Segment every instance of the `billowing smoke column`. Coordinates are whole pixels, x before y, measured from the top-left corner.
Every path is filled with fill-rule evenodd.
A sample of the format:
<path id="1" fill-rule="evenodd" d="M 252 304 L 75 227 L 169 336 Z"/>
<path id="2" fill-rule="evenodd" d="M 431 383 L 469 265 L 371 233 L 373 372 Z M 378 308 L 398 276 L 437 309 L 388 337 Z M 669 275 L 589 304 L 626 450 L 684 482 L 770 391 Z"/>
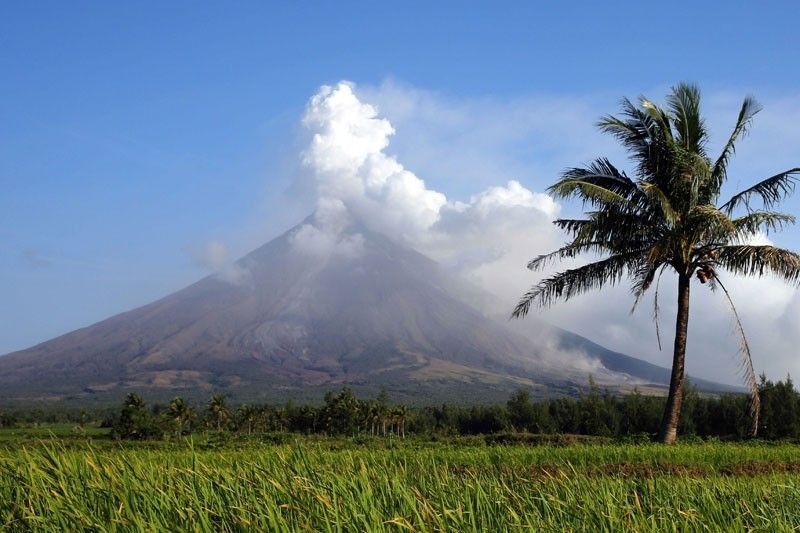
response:
<path id="1" fill-rule="evenodd" d="M 380 117 L 375 106 L 359 101 L 354 84 L 341 82 L 335 86 L 324 86 L 309 100 L 302 122 L 311 135 L 311 142 L 302 155 L 302 162 L 312 175 L 316 186 L 318 207 L 313 222 L 305 225 L 293 235 L 293 244 L 299 250 L 313 254 L 350 256 L 357 254 L 361 242 L 359 235 L 343 231 L 354 221 L 409 245 L 451 267 L 501 298 L 507 305 L 509 298 L 516 297 L 529 280 L 523 268 L 532 252 L 552 246 L 557 238 L 549 224 L 560 208 L 548 195 L 530 191 L 515 180 L 480 192 L 465 202 L 448 200 L 444 193 L 429 188 L 424 181 L 386 152 L 395 129 L 387 119 Z"/>

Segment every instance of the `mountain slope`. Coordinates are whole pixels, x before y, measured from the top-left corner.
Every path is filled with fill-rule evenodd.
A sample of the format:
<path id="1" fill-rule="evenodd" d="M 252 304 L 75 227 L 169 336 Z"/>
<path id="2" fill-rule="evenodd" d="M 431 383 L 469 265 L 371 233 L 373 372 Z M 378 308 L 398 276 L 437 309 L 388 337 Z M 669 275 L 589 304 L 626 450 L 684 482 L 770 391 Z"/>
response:
<path id="1" fill-rule="evenodd" d="M 297 227 L 237 261 L 235 284 L 213 275 L 155 302 L 27 349 L 0 358 L 0 394 L 9 398 L 115 396 L 134 388 L 166 393 L 205 394 L 212 389 L 223 390 L 235 396 L 269 399 L 307 396 L 346 382 L 364 390 L 384 386 L 400 395 L 422 397 L 438 401 L 454 395 L 477 400 L 502 397 L 520 384 L 545 393 L 570 393 L 586 378 L 585 370 L 552 353 L 551 344 L 540 344 L 490 319 L 457 297 L 464 289 L 429 258 L 358 226 L 347 234 L 358 244 L 356 252 L 341 253 L 335 248 L 319 255 L 299 250 L 294 240 Z M 634 383 L 636 366 L 612 363 L 594 369 L 602 383 Z M 609 357 L 603 348 L 566 332 L 560 340 Z M 648 367 L 643 370 L 648 377 L 657 375 Z"/>

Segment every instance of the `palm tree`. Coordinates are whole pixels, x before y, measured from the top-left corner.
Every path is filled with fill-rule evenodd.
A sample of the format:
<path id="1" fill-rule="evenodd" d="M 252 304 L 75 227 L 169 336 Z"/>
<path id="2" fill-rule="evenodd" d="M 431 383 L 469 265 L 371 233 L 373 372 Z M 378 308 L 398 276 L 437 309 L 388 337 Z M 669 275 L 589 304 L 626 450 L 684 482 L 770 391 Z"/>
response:
<path id="1" fill-rule="evenodd" d="M 751 97 L 745 98 L 733 129 L 719 156 L 712 160 L 707 153 L 708 134 L 700 110 L 700 94 L 696 85 L 678 84 L 669 94 L 664 108 L 642 97 L 637 105 L 625 98 L 621 103 L 621 116 L 605 116 L 597 123 L 601 131 L 615 137 L 627 151 L 634 164 L 633 178 L 602 157 L 583 167 L 568 169 L 548 191 L 559 199 L 579 198 L 588 209 L 583 219 L 556 219 L 555 224 L 570 235 L 570 241 L 562 248 L 532 260 L 527 267 L 536 271 L 558 260 L 571 259 L 587 254 L 599 259 L 579 267 L 564 270 L 534 285 L 521 299 L 511 315 L 523 318 L 533 305 L 545 308 L 560 299 L 567 300 L 584 292 L 620 282 L 624 276 L 630 277 L 636 305 L 644 293 L 655 284 L 655 319 L 658 339 L 658 283 L 665 269 L 676 272 L 678 279 L 678 304 L 670 385 L 659 438 L 664 443 L 675 442 L 682 398 L 692 276 L 713 289 L 720 288 L 733 311 L 739 337 L 744 377 L 751 394 L 752 435 L 756 432 L 759 407 L 758 388 L 748 343 L 735 308 L 720 275 L 760 276 L 769 273 L 795 285 L 800 279 L 800 255 L 771 245 L 753 245 L 755 235 L 782 229 L 796 221 L 792 215 L 771 211 L 775 206 L 793 191 L 800 168 L 793 168 L 765 179 L 719 203 L 737 141 L 745 135 L 761 106 Z"/>
<path id="2" fill-rule="evenodd" d="M 408 415 L 408 408 L 404 405 L 397 405 L 398 427 L 398 433 L 401 439 L 405 439 L 405 425 Z"/>
<path id="3" fill-rule="evenodd" d="M 181 436 L 183 433 L 185 425 L 190 422 L 194 415 L 194 413 L 191 407 L 182 397 L 176 397 L 169 403 L 168 412 L 169 416 L 175 424 L 176 430 L 176 436 Z"/>
<path id="4" fill-rule="evenodd" d="M 229 419 L 231 414 L 224 395 L 220 394 L 214 394 L 211 398 L 208 404 L 207 411 L 209 418 L 216 426 L 217 432 L 221 431 L 222 425 L 226 423 Z"/>
<path id="5" fill-rule="evenodd" d="M 238 408 L 236 413 L 237 423 L 239 430 L 246 426 L 248 435 L 252 434 L 252 428 L 254 423 L 257 419 L 258 413 L 257 409 L 247 404 L 243 404 Z"/>

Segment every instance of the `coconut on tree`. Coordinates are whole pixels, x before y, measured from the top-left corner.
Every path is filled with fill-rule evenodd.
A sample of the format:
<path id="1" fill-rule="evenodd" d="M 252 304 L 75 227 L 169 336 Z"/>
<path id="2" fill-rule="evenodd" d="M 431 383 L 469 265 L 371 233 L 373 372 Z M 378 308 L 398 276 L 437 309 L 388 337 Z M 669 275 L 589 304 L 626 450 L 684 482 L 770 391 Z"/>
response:
<path id="1" fill-rule="evenodd" d="M 655 286 L 654 310 L 658 335 L 658 284 L 665 270 L 678 275 L 677 311 L 671 379 L 659 439 L 665 443 L 675 442 L 683 392 L 691 283 L 693 278 L 714 290 L 719 288 L 731 307 L 740 340 L 743 374 L 751 396 L 751 434 L 757 431 L 759 406 L 758 385 L 748 344 L 739 317 L 722 279 L 727 275 L 760 276 L 769 273 L 795 285 L 800 279 L 800 254 L 771 245 L 756 244 L 756 236 L 781 229 L 796 222 L 794 216 L 772 210 L 794 190 L 800 167 L 780 172 L 722 200 L 723 190 L 737 141 L 745 135 L 761 106 L 751 97 L 745 98 L 730 136 L 715 160 L 708 154 L 708 133 L 700 108 L 700 91 L 692 84 L 680 84 L 672 88 L 663 107 L 643 97 L 636 104 L 624 98 L 619 116 L 605 116 L 597 123 L 601 131 L 615 137 L 622 144 L 634 164 L 631 176 L 602 157 L 583 167 L 567 169 L 549 191 L 556 198 L 582 200 L 586 218 L 555 220 L 555 224 L 571 237 L 562 249 L 534 258 L 527 267 L 537 271 L 556 261 L 589 256 L 593 262 L 554 274 L 535 285 L 521 298 L 511 316 L 524 317 L 533 306 L 546 307 L 558 300 L 568 300 L 580 294 L 620 282 L 625 277 L 631 279 L 635 305 L 649 288 Z"/>

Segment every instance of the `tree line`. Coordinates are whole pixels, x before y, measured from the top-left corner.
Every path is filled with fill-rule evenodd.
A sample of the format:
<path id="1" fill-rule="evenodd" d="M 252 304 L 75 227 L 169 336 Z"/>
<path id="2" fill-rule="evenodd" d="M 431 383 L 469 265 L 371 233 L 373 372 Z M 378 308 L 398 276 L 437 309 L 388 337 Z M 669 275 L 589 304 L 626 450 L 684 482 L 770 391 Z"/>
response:
<path id="1" fill-rule="evenodd" d="M 359 400 L 350 388 L 344 387 L 339 391 L 326 393 L 323 405 L 296 405 L 290 402 L 282 406 L 241 404 L 237 406 L 230 405 L 225 396 L 220 394 L 213 395 L 204 407 L 198 410 L 181 397 L 177 397 L 166 405 L 154 405 L 151 409 L 138 394 L 132 393 L 127 396 L 119 410 L 106 418 L 102 425 L 111 428 L 112 436 L 123 439 L 144 439 L 183 436 L 199 431 L 234 432 L 250 434 L 254 433 L 289 432 L 310 434 L 391 436 L 405 438 L 409 410 L 408 406 L 390 403 L 387 393 L 381 392 L 375 400 Z"/>
<path id="2" fill-rule="evenodd" d="M 360 399 L 347 387 L 327 394 L 321 405 L 287 403 L 283 405 L 231 405 L 223 395 L 214 395 L 204 406 L 196 407 L 178 396 L 166 405 L 157 404 L 150 407 L 138 394 L 129 394 L 120 408 L 107 417 L 103 425 L 110 428 L 113 436 L 120 439 L 146 439 L 175 438 L 198 432 L 272 433 L 276 432 L 309 434 L 406 438 L 406 434 L 425 435 L 485 435 L 501 433 L 574 434 L 621 438 L 654 439 L 658 433 L 665 399 L 635 392 L 621 397 L 592 384 L 586 392 L 577 397 L 534 401 L 527 390 L 521 388 L 512 394 L 506 404 L 469 406 L 446 404 L 414 408 L 391 402 L 385 392 L 372 399 Z M 708 438 L 745 439 L 751 435 L 750 400 L 743 394 L 704 395 L 689 387 L 685 397 L 679 426 L 681 435 Z M 773 382 L 762 376 L 759 386 L 761 405 L 759 437 L 767 440 L 800 439 L 800 397 L 791 380 Z"/>

